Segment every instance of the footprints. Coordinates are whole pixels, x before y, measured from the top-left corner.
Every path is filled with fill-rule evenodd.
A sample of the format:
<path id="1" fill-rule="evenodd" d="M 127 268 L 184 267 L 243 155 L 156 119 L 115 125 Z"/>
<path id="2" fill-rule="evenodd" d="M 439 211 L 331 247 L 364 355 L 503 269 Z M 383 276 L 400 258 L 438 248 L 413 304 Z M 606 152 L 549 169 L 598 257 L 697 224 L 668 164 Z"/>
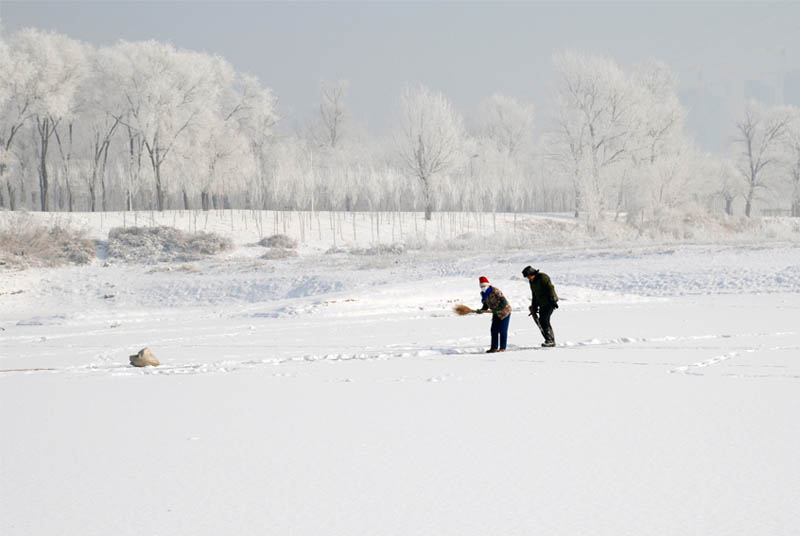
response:
<path id="1" fill-rule="evenodd" d="M 0 370 L 0 372 L 19 372 L 34 373 L 41 372 L 77 375 L 140 376 L 160 376 L 206 374 L 222 374 L 244 372 L 273 367 L 280 367 L 294 364 L 298 365 L 320 363 L 357 362 L 406 359 L 442 358 L 452 356 L 473 354 L 484 348 L 443 348 L 439 349 L 425 348 L 416 349 L 406 348 L 398 348 L 388 352 L 383 351 L 346 353 L 308 354 L 289 356 L 278 356 L 259 359 L 234 360 L 228 359 L 207 363 L 172 364 L 165 362 L 159 368 L 151 367 L 134 368 L 111 358 L 112 352 L 105 352 L 97 356 L 93 362 L 85 365 L 57 368 L 41 368 Z M 448 375 L 425 379 L 431 383 L 436 383 L 448 379 Z M 293 376 L 285 373 L 276 376 Z"/>
<path id="2" fill-rule="evenodd" d="M 491 361 L 527 363 L 552 370 L 567 367 L 595 367 L 611 369 L 622 366 L 649 369 L 658 374 L 665 372 L 676 375 L 703 376 L 715 366 L 737 359 L 735 366 L 748 369 L 746 374 L 732 372 L 730 367 L 721 370 L 725 376 L 742 378 L 776 377 L 769 369 L 785 378 L 800 376 L 792 361 L 785 361 L 784 355 L 795 355 L 798 345 L 768 343 L 777 338 L 797 336 L 796 332 L 733 334 L 708 334 L 688 336 L 661 336 L 654 338 L 619 337 L 606 339 L 592 338 L 581 341 L 566 341 L 555 349 L 540 354 L 541 348 L 510 345 L 511 352 L 504 355 L 492 354 Z M 407 361 L 411 369 L 421 362 L 441 363 L 448 372 L 438 376 L 416 379 L 434 383 L 448 381 L 450 364 L 457 370 L 469 369 L 471 363 L 485 363 L 490 357 L 484 355 L 485 346 L 478 343 L 482 336 L 445 340 L 440 347 L 420 344 L 367 347 L 355 352 L 303 353 L 291 355 L 291 348 L 281 348 L 282 354 L 269 355 L 270 349 L 264 349 L 265 357 L 258 358 L 259 346 L 247 344 L 221 347 L 234 351 L 214 361 L 175 363 L 175 359 L 191 359 L 195 355 L 212 357 L 208 349 L 220 346 L 199 339 L 191 346 L 172 352 L 173 362 L 166 361 L 160 368 L 132 368 L 118 359 L 124 350 L 107 348 L 88 364 L 56 368 L 23 367 L 0 370 L 0 377 L 21 374 L 101 375 L 112 376 L 169 376 L 241 373 L 272 369 L 274 377 L 295 376 L 298 372 L 316 374 L 305 367 L 319 363 L 327 364 L 388 361 Z M 674 356 L 706 352 L 713 353 L 711 357 L 680 365 Z M 757 352 L 759 358 L 765 353 L 775 357 L 766 362 L 762 359 L 745 361 L 743 357 Z M 665 352 L 672 358 L 664 358 Z"/>
<path id="3" fill-rule="evenodd" d="M 777 355 L 782 351 L 791 350 L 793 354 L 797 348 L 793 346 L 766 346 L 762 344 L 757 347 L 751 347 L 718 354 L 710 358 L 670 369 L 671 374 L 691 375 L 700 376 L 704 375 L 704 370 L 724 362 L 737 358 L 741 358 L 748 354 L 763 353 L 768 352 Z M 772 338 L 797 335 L 793 332 L 776 332 L 776 333 L 742 334 L 739 338 Z M 742 378 L 751 377 L 781 377 L 796 378 L 794 374 L 783 375 L 765 374 L 726 374 L 726 376 Z M 784 366 L 771 363 L 759 362 L 755 364 L 740 364 L 739 367 L 749 367 L 761 369 L 784 368 Z M 714 338 L 733 339 L 732 335 L 720 335 Z"/>
<path id="4" fill-rule="evenodd" d="M 700 369 L 708 367 L 718 363 L 735 357 L 741 354 L 737 351 L 733 351 L 728 353 L 716 356 L 709 359 L 691 364 L 677 367 L 669 371 L 670 373 L 677 374 L 690 374 L 701 375 L 693 370 Z M 750 350 L 751 353 L 754 350 Z"/>

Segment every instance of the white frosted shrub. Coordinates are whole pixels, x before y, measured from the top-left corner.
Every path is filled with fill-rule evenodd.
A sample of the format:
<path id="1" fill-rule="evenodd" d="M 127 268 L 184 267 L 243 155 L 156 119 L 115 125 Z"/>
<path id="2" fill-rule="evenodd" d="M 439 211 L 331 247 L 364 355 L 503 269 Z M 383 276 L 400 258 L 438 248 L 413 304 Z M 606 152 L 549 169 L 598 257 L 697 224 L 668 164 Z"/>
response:
<path id="1" fill-rule="evenodd" d="M 53 267 L 69 264 L 86 264 L 96 257 L 95 243 L 88 236 L 87 232 L 66 227 L 57 226 L 51 227 L 33 223 L 29 218 L 22 216 L 8 220 L 5 224 L 0 226 L 0 267 L 23 269 L 31 267 Z"/>
<path id="2" fill-rule="evenodd" d="M 262 239 L 257 243 L 261 246 L 273 248 L 296 249 L 298 244 L 296 240 L 286 235 L 280 234 L 276 234 Z"/>
<path id="3" fill-rule="evenodd" d="M 171 227 L 159 226 L 161 227 L 142 227 L 114 228 L 109 231 L 108 248 L 108 257 L 120 259 L 131 262 L 182 262 L 198 260 L 206 256 L 214 255 L 233 248 L 233 244 L 230 239 L 213 233 L 187 233 Z"/>

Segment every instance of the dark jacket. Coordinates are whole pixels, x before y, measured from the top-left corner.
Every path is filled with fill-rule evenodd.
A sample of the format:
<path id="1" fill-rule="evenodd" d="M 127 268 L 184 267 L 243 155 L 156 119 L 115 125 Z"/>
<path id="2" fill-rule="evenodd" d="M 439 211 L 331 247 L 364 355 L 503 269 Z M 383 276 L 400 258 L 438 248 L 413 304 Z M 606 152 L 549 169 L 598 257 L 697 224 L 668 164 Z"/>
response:
<path id="1" fill-rule="evenodd" d="M 483 305 L 481 309 L 483 311 L 489 310 L 500 319 L 502 320 L 509 316 L 512 310 L 510 305 L 500 290 L 490 285 L 481 295 Z"/>
<path id="2" fill-rule="evenodd" d="M 532 305 L 542 308 L 553 308 L 558 300 L 554 287 L 548 275 L 539 271 L 533 280 L 529 281 L 530 287 L 532 294 Z"/>

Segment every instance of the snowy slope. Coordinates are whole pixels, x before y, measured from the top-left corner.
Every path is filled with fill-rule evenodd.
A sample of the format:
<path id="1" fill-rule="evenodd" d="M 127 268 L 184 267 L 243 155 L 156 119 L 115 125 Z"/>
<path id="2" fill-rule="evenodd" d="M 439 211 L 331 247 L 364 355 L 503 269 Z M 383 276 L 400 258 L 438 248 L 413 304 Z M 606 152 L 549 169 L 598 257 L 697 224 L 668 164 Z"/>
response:
<path id="1" fill-rule="evenodd" d="M 167 265 L 128 264 L 100 259 L 89 266 L 4 273 L 0 281 L 0 527 L 2 534 L 161 535 L 206 534 L 658 534 L 797 534 L 800 529 L 800 464 L 798 460 L 800 392 L 800 248 L 792 245 L 716 245 L 571 248 L 497 251 L 485 247 L 450 250 L 421 249 L 395 255 L 323 254 L 329 244 L 301 244 L 299 258 L 271 261 L 257 258 L 263 250 L 247 246 L 259 237 L 244 231 L 234 234 L 237 250 L 205 261 Z M 454 303 L 479 304 L 477 277 L 486 274 L 510 299 L 513 309 L 507 354 L 483 354 L 490 336 L 487 317 L 452 315 Z M 550 274 L 562 299 L 553 320 L 559 347 L 547 350 L 525 311 L 530 292 L 518 272 L 529 263 Z M 147 344 L 163 366 L 136 370 L 127 357 Z M 104 233 L 86 218 L 94 236 Z"/>

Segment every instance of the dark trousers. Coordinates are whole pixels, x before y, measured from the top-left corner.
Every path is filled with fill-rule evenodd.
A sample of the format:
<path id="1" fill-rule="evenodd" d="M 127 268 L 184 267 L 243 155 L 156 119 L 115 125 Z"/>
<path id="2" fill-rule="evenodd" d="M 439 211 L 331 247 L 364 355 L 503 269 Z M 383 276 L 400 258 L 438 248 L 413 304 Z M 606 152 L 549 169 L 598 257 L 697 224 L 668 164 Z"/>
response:
<path id="1" fill-rule="evenodd" d="M 507 335 L 510 318 L 510 313 L 505 319 L 501 319 L 496 315 L 492 315 L 491 334 L 491 349 L 505 349 L 507 342 Z M 499 340 L 499 346 L 498 343 L 498 338 Z"/>
<path id="2" fill-rule="evenodd" d="M 541 330 L 546 342 L 554 342 L 554 334 L 553 329 L 551 325 L 550 319 L 553 312 L 555 308 L 549 307 L 540 307 L 539 312 L 539 322 Z"/>

